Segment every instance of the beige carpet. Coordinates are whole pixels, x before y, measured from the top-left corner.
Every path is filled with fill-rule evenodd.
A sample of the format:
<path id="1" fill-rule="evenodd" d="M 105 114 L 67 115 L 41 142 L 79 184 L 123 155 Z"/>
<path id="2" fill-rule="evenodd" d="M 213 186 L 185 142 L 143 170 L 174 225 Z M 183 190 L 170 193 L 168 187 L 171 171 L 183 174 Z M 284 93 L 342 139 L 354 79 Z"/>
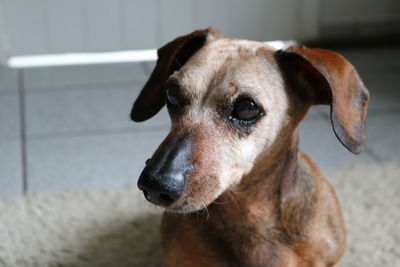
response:
<path id="1" fill-rule="evenodd" d="M 100 191 L 30 194 L 27 198 L 15 197 L 0 200 L 0 266 L 36 267 L 59 266 L 121 267 L 130 266 L 158 266 L 160 262 L 160 254 L 158 240 L 158 228 L 160 220 L 160 211 L 150 207 L 133 186 L 128 188 Z M 353 267 L 400 266 L 400 163 L 388 163 L 383 165 L 350 166 L 334 170 L 330 170 L 326 173 L 336 188 L 344 208 L 348 229 L 348 247 L 346 255 L 341 265 Z"/>

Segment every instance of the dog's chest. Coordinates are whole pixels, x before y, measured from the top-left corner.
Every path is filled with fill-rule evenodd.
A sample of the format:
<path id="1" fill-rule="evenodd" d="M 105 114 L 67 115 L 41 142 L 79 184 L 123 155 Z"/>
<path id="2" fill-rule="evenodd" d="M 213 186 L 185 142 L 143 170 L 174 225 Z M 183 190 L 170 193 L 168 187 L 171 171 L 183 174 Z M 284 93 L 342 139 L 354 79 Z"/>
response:
<path id="1" fill-rule="evenodd" d="M 172 216 L 165 215 L 163 219 L 161 236 L 162 238 L 162 247 L 164 262 L 166 267 L 179 266 L 197 267 L 198 266 L 231 266 L 228 264 L 224 263 L 219 254 L 206 240 L 206 238 L 200 229 L 196 229 L 186 222 L 186 219 L 180 220 L 177 219 Z"/>
<path id="2" fill-rule="evenodd" d="M 259 267 L 257 266 L 270 267 L 280 266 L 281 245 L 262 239 L 264 238 L 250 233 L 253 231 L 249 228 L 247 234 L 242 232 L 235 233 L 234 228 L 227 227 L 226 229 L 214 228 L 214 224 L 201 223 L 190 217 L 190 216 L 178 218 L 173 215 L 166 215 L 163 220 L 162 235 L 162 241 L 164 258 L 166 266 L 238 266 Z"/>

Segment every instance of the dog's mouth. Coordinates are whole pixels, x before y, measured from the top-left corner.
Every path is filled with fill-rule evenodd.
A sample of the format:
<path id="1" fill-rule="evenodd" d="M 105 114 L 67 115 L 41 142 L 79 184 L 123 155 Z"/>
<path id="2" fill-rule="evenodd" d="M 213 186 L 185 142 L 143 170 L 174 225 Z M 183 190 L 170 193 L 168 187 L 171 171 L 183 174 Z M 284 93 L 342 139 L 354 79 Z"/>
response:
<path id="1" fill-rule="evenodd" d="M 200 211 L 207 208 L 207 206 L 198 206 L 191 203 L 187 200 L 186 200 L 182 202 L 184 203 L 179 204 L 175 204 L 169 207 L 167 207 L 166 206 L 165 211 L 169 213 L 183 214 L 187 214 Z"/>
<path id="2" fill-rule="evenodd" d="M 165 208 L 165 211 L 169 213 L 185 214 L 193 212 L 192 211 L 192 210 L 187 208 L 187 207 L 182 206 L 179 206 L 175 207 L 169 207 Z"/>
<path id="3" fill-rule="evenodd" d="M 140 183 L 138 186 L 142 192 L 145 199 L 149 202 L 157 206 L 164 208 L 166 212 L 175 213 L 181 213 L 185 214 L 200 210 L 205 209 L 212 199 L 206 200 L 207 198 L 212 196 L 206 194 L 202 194 L 202 188 L 198 188 L 195 190 L 182 190 L 177 193 L 173 190 L 156 190 L 150 191 L 142 184 L 146 183 Z"/>

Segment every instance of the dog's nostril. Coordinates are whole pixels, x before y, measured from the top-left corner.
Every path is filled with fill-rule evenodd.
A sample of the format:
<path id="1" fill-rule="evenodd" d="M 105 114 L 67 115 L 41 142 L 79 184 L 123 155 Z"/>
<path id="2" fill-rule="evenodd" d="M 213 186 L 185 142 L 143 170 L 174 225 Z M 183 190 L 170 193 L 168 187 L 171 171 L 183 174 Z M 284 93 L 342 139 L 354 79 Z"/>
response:
<path id="1" fill-rule="evenodd" d="M 146 199 L 148 196 L 148 192 L 145 190 L 143 190 L 143 193 Z"/>
<path id="2" fill-rule="evenodd" d="M 149 165 L 148 164 L 150 161 L 150 159 L 148 159 L 145 161 L 145 165 Z"/>
<path id="3" fill-rule="evenodd" d="M 159 200 L 162 202 L 168 204 L 166 203 L 171 203 L 175 201 L 167 194 L 162 193 L 158 195 Z"/>

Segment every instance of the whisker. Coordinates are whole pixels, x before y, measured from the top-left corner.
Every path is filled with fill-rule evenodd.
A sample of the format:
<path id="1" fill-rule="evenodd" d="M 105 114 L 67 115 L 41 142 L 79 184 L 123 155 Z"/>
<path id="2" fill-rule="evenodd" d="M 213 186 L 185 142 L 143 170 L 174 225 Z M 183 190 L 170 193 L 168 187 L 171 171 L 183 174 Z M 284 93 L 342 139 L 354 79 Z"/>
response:
<path id="1" fill-rule="evenodd" d="M 209 218 L 209 213 L 208 208 L 202 200 L 201 201 L 204 208 L 204 212 L 202 213 L 206 212 L 207 216 L 206 217 L 206 222 Z"/>
<path id="2" fill-rule="evenodd" d="M 219 202 L 217 201 L 214 201 L 213 204 L 222 205 L 226 203 L 222 201 Z"/>

